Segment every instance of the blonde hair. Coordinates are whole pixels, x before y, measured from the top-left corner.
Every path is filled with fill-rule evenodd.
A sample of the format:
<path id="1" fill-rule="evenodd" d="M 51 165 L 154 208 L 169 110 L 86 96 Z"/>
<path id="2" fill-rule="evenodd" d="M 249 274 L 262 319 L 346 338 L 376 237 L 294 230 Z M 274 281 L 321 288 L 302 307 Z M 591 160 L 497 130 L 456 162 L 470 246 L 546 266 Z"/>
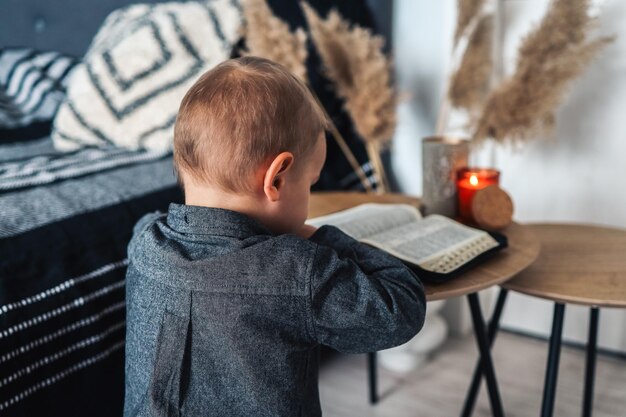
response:
<path id="1" fill-rule="evenodd" d="M 296 162 L 314 147 L 320 134 L 327 128 L 328 121 L 306 85 L 281 65 L 263 58 L 249 56 L 223 62 L 201 76 L 186 94 L 181 103 L 177 117 L 174 134 L 174 168 L 180 183 L 184 187 L 181 176 L 221 187 L 227 191 L 252 191 L 251 177 L 258 168 L 280 153 L 286 151 L 293 152 Z"/>

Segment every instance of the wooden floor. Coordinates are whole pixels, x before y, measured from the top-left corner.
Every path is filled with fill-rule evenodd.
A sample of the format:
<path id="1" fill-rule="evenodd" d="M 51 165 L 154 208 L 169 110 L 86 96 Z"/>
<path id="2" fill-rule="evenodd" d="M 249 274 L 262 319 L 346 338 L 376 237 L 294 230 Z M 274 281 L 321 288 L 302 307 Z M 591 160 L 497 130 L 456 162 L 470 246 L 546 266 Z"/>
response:
<path id="1" fill-rule="evenodd" d="M 473 337 L 450 339 L 430 362 L 418 371 L 402 376 L 383 370 L 379 371 L 379 388 L 383 397 L 378 405 L 370 406 L 367 402 L 366 361 L 365 355 L 336 355 L 323 362 L 320 372 L 320 393 L 324 417 L 382 416 L 445 417 L 459 415 L 477 356 L 477 350 Z M 508 333 L 500 332 L 494 348 L 494 359 L 505 412 L 508 417 L 538 417 L 540 409 L 548 346 L 546 342 Z M 597 365 L 594 404 L 594 417 L 626 417 L 626 361 L 599 355 Z M 562 351 L 554 416 L 565 417 L 581 415 L 585 355 L 582 350 L 564 347 Z M 474 416 L 492 416 L 483 385 Z"/>

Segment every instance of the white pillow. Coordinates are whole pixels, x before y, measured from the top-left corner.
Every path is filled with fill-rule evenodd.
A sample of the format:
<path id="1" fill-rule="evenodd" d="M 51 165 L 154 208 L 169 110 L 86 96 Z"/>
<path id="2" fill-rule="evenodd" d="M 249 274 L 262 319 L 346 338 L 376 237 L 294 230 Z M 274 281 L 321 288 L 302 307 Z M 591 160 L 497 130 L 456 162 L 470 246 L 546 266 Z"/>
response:
<path id="1" fill-rule="evenodd" d="M 26 48 L 1 48 L 0 53 L 0 128 L 8 128 L 12 129 L 27 126 L 32 123 L 51 121 L 64 97 L 68 75 L 77 62 L 74 58 L 55 52 L 40 52 Z"/>
<path id="2" fill-rule="evenodd" d="M 84 146 L 112 144 L 131 149 L 142 148 L 161 151 L 171 149 L 175 119 L 181 100 L 186 92 L 202 73 L 228 58 L 240 35 L 241 14 L 237 4 L 232 0 L 206 0 L 201 2 L 165 3 L 155 5 L 139 4 L 116 10 L 109 15 L 93 40 L 83 62 L 73 71 L 69 84 L 67 96 L 60 108 L 54 121 L 52 136 L 56 148 L 69 151 Z"/>

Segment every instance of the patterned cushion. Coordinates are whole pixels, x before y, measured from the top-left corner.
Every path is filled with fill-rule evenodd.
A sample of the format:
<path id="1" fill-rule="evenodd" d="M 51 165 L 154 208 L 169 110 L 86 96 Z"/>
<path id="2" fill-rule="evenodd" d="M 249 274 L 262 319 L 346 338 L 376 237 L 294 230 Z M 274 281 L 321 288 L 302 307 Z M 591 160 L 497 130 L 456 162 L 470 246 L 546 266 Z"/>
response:
<path id="1" fill-rule="evenodd" d="M 71 150 L 82 146 L 113 144 L 131 149 L 143 148 L 161 151 L 171 148 L 175 118 L 181 100 L 187 90 L 203 72 L 229 57 L 233 46 L 238 39 L 241 16 L 237 3 L 232 0 L 207 0 L 198 2 L 166 3 L 156 5 L 138 4 L 114 11 L 106 20 L 91 44 L 83 62 L 75 70 L 70 83 L 67 97 L 55 118 L 52 136 L 56 147 L 62 150 Z"/>
<path id="2" fill-rule="evenodd" d="M 13 129 L 34 123 L 52 119 L 65 95 L 66 81 L 71 70 L 76 63 L 75 59 L 56 52 L 38 52 L 31 49 L 21 48 L 0 49 L 0 128 L 6 128 Z"/>

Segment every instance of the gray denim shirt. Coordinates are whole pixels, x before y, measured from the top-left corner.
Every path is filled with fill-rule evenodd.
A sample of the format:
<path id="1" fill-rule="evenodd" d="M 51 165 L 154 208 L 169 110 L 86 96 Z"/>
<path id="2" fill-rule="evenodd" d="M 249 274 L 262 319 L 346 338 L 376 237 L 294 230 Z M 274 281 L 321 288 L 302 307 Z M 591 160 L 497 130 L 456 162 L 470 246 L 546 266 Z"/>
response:
<path id="1" fill-rule="evenodd" d="M 321 416 L 318 389 L 318 349 L 322 344 L 342 352 L 359 353 L 389 348 L 406 342 L 422 328 L 425 314 L 425 300 L 423 288 L 418 278 L 399 261 L 385 253 L 356 241 L 333 226 L 320 227 L 309 240 L 291 234 L 275 235 L 255 220 L 241 213 L 223 209 L 171 204 L 168 214 L 153 213 L 145 216 L 137 223 L 128 251 L 130 261 L 127 274 L 126 386 L 124 416 Z"/>

